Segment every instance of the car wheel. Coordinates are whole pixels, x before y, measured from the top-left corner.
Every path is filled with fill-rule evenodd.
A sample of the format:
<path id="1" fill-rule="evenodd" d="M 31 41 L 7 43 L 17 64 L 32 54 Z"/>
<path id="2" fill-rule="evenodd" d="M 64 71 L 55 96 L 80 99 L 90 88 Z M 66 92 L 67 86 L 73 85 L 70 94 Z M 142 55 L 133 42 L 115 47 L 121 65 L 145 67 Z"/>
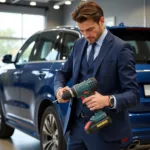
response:
<path id="1" fill-rule="evenodd" d="M 14 128 L 11 127 L 6 124 L 5 121 L 3 113 L 1 106 L 1 103 L 0 105 L 0 138 L 9 138 L 13 135 L 14 131 Z"/>
<path id="2" fill-rule="evenodd" d="M 40 136 L 41 146 L 41 150 L 66 150 L 66 146 L 62 130 L 60 121 L 59 120 L 57 113 L 54 107 L 53 106 L 49 106 L 44 112 L 43 117 L 42 115 L 42 120 L 40 130 Z"/>

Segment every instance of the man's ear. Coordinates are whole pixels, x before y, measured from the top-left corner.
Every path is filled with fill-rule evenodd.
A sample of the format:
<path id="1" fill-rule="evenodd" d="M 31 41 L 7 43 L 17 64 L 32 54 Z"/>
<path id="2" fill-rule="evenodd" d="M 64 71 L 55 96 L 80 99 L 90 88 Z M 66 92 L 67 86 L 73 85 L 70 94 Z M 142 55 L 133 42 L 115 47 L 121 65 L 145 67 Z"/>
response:
<path id="1" fill-rule="evenodd" d="M 99 21 L 99 23 L 104 23 L 104 17 L 101 17 Z"/>
<path id="2" fill-rule="evenodd" d="M 104 17 L 101 17 L 99 21 L 99 25 L 102 26 L 104 25 Z"/>

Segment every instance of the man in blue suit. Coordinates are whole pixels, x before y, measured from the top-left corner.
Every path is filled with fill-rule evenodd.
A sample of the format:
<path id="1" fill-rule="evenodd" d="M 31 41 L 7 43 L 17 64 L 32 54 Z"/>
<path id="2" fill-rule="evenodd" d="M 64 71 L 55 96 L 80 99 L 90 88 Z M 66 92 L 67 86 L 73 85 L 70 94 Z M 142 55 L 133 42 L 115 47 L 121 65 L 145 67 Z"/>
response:
<path id="1" fill-rule="evenodd" d="M 139 102 L 139 91 L 137 82 L 136 77 L 135 64 L 132 51 L 131 46 L 112 34 L 105 28 L 104 21 L 104 17 L 102 8 L 94 2 L 90 1 L 80 4 L 72 14 L 73 20 L 77 22 L 78 27 L 84 37 L 75 41 L 74 45 L 70 54 L 69 55 L 67 60 L 62 68 L 57 72 L 54 83 L 55 87 L 56 95 L 60 104 L 67 101 L 60 98 L 63 92 L 70 89 L 66 85 L 68 81 L 72 78 L 73 85 L 81 82 L 91 77 L 95 77 L 98 82 L 99 86 L 98 90 L 93 95 L 86 98 L 82 101 L 78 98 L 74 98 L 69 101 L 69 105 L 65 124 L 64 129 L 64 133 L 69 131 L 68 150 L 119 150 L 121 140 L 125 138 L 130 138 L 132 135 L 127 108 L 134 106 Z M 93 110 L 103 109 L 112 120 L 112 123 L 101 129 L 88 135 L 84 130 L 84 127 L 87 122 L 93 115 Z"/>

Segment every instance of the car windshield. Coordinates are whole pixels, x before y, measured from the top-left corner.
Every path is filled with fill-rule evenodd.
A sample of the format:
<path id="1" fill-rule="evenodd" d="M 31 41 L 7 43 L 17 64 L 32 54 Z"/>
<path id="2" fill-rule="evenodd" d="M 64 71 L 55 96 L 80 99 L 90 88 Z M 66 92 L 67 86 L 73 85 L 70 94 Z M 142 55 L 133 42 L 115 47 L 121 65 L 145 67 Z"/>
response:
<path id="1" fill-rule="evenodd" d="M 143 64 L 150 63 L 150 28 L 127 28 L 125 29 L 121 28 L 117 29 L 119 28 L 113 28 L 109 30 L 111 31 L 111 32 L 117 36 L 131 44 L 133 48 L 134 54 L 134 56 L 136 63 Z"/>

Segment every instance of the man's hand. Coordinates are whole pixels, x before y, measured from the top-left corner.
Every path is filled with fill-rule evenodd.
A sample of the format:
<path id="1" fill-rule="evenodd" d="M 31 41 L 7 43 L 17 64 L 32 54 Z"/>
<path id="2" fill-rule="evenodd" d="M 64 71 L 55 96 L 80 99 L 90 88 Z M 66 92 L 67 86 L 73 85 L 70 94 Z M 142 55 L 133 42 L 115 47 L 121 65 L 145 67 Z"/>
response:
<path id="1" fill-rule="evenodd" d="M 70 100 L 66 100 L 62 99 L 62 96 L 64 92 L 69 90 L 70 89 L 67 85 L 66 87 L 58 89 L 57 93 L 56 94 L 56 98 L 57 96 L 58 103 L 65 103 L 69 101 Z"/>
<path id="2" fill-rule="evenodd" d="M 104 96 L 97 92 L 95 92 L 94 95 L 88 97 L 83 100 L 82 103 L 87 105 L 88 108 L 92 111 L 104 108 L 105 106 L 109 106 L 110 105 L 109 100 L 109 96 Z"/>

